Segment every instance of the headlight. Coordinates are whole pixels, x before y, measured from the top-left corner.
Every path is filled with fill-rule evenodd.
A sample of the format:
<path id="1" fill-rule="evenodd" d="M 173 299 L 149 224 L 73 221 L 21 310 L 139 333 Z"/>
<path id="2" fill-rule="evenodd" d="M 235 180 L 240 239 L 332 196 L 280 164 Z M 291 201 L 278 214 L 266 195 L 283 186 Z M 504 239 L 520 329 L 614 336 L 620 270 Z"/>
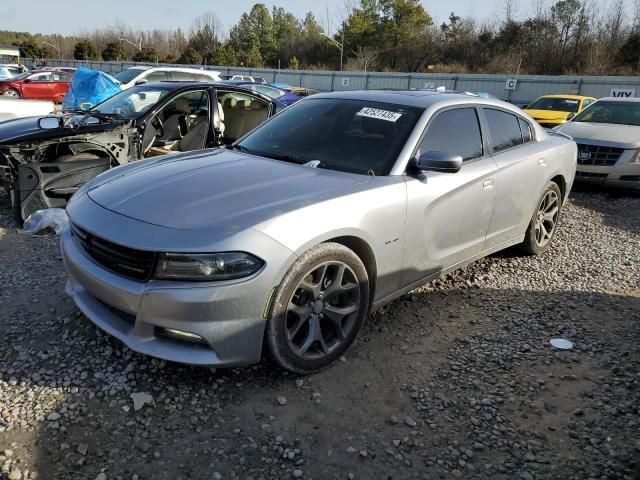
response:
<path id="1" fill-rule="evenodd" d="M 163 253 L 159 256 L 154 276 L 157 279 L 195 281 L 212 281 L 236 279 L 249 276 L 260 270 L 265 262 L 247 253 L 241 252 L 228 252 L 224 253 L 204 254 L 187 254 Z"/>

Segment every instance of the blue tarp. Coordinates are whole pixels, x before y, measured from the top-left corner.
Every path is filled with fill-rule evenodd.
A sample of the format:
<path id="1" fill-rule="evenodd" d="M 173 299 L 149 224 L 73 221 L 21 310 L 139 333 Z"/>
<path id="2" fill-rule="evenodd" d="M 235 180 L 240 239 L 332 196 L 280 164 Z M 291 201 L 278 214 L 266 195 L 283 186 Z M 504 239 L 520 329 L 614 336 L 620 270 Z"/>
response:
<path id="1" fill-rule="evenodd" d="M 79 67 L 72 77 L 70 86 L 63 100 L 63 105 L 64 109 L 77 109 L 88 110 L 99 103 L 121 91 L 119 82 L 109 75 L 103 72 L 89 69 L 84 67 Z"/>

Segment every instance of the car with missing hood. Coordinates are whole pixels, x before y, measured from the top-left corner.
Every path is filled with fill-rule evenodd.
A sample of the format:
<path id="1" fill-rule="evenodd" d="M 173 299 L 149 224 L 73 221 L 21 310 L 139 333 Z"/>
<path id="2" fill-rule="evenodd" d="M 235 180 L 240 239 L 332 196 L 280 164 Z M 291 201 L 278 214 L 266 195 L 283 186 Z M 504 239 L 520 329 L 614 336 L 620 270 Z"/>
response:
<path id="1" fill-rule="evenodd" d="M 563 135 L 545 131 L 519 109 L 502 101 L 469 95 L 416 91 L 400 92 L 354 91 L 314 95 L 293 104 L 229 147 L 146 160 L 114 169 L 91 180 L 73 196 L 67 208 L 70 223 L 61 234 L 61 249 L 68 277 L 66 291 L 89 320 L 136 351 L 187 365 L 234 366 L 258 362 L 265 352 L 281 366 L 298 373 L 314 373 L 341 357 L 355 339 L 368 313 L 414 288 L 481 257 L 517 244 L 528 254 L 543 254 L 554 238 L 562 206 L 569 193 L 575 173 L 576 144 Z"/>
<path id="2" fill-rule="evenodd" d="M 570 121 L 556 128 L 557 131 L 571 136 L 578 144 L 576 181 L 628 190 L 640 190 L 640 98 L 601 98 Z"/>
<path id="3" fill-rule="evenodd" d="M 232 143 L 284 107 L 281 103 L 262 94 L 239 87 L 190 82 L 163 82 L 132 87 L 117 94 L 87 111 L 66 111 L 62 116 L 29 117 L 0 122 L 0 185 L 10 191 L 15 220 L 20 223 L 37 210 L 54 207 L 64 207 L 71 196 L 88 180 L 110 168 L 153 156 L 174 154 Z"/>

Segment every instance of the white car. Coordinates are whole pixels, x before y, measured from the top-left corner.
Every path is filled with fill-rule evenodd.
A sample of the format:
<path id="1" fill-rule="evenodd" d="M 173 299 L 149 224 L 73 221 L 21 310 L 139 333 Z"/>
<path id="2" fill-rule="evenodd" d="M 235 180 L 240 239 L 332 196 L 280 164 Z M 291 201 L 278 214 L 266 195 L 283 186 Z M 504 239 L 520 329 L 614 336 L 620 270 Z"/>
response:
<path id="1" fill-rule="evenodd" d="M 56 106 L 53 101 L 37 100 L 30 100 L 4 96 L 0 96 L 0 122 L 20 118 L 36 116 L 45 116 L 55 112 Z"/>
<path id="2" fill-rule="evenodd" d="M 220 72 L 216 71 L 191 68 L 171 67 L 151 67 L 138 66 L 128 68 L 114 75 L 115 78 L 122 84 L 121 87 L 124 90 L 139 84 L 166 81 L 189 81 L 214 82 L 220 81 Z"/>
<path id="3" fill-rule="evenodd" d="M 255 78 L 251 76 L 235 74 L 234 75 L 226 74 L 224 75 L 220 75 L 220 79 L 224 81 L 239 81 L 256 82 Z M 263 82 L 259 82 L 257 83 L 261 83 Z"/>
<path id="4" fill-rule="evenodd" d="M 615 98 L 601 98 L 567 122 L 553 129 L 569 135 L 576 141 L 578 148 L 576 181 L 623 189 L 640 191 L 640 98 Z"/>

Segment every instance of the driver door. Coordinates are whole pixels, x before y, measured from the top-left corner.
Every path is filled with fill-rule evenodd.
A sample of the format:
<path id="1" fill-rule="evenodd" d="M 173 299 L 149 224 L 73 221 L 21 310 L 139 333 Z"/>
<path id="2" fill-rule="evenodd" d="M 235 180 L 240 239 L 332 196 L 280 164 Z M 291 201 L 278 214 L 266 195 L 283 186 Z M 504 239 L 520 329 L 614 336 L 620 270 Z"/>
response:
<path id="1" fill-rule="evenodd" d="M 38 73 L 31 76 L 26 79 L 22 87 L 23 97 L 30 99 L 40 99 L 53 100 L 53 86 L 51 73 L 47 72 L 42 73 Z"/>
<path id="2" fill-rule="evenodd" d="M 483 139 L 478 112 L 475 107 L 457 107 L 438 111 L 428 124 L 416 156 L 429 151 L 437 151 L 464 157 L 460 171 L 453 173 L 428 171 L 405 176 L 407 188 L 407 216 L 404 267 L 407 277 L 404 284 L 412 284 L 451 267 L 458 265 L 483 251 L 487 232 L 493 214 L 496 196 L 496 164 L 489 154 Z"/>

